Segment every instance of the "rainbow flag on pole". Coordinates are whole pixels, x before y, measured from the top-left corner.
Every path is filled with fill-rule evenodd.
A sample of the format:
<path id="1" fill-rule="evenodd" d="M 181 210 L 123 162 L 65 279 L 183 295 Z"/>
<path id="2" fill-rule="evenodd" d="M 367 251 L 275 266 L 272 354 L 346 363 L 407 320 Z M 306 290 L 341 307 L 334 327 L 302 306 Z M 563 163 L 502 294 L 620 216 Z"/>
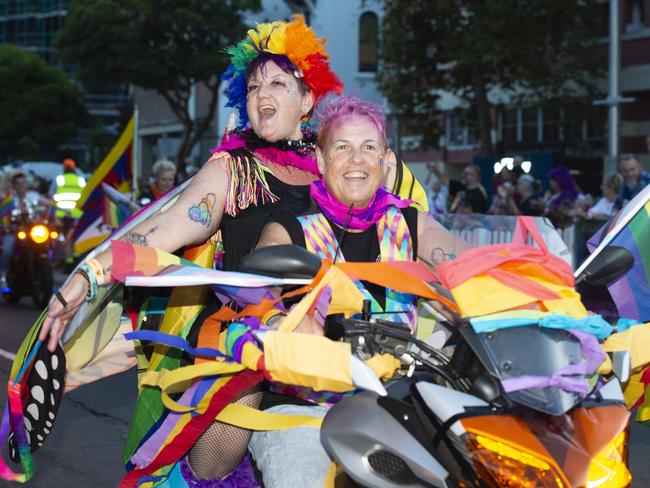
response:
<path id="1" fill-rule="evenodd" d="M 592 253 L 576 272 L 576 277 L 603 248 L 609 245 L 620 246 L 625 248 L 632 253 L 635 261 L 633 267 L 621 278 L 607 287 L 620 315 L 643 322 L 650 322 L 650 186 L 646 186 L 612 221 L 606 224 L 586 243 Z"/>
<path id="2" fill-rule="evenodd" d="M 103 184 L 112 187 L 122 194 L 131 191 L 134 167 L 134 145 L 136 137 L 136 118 L 134 114 L 130 120 L 117 142 L 90 178 L 78 202 L 78 206 L 83 210 L 83 214 L 76 224 L 72 236 L 75 252 L 81 254 L 87 252 L 111 234 L 107 233 L 98 243 L 97 235 L 92 239 L 84 239 L 84 233 L 104 216 L 104 192 L 102 188 Z"/>

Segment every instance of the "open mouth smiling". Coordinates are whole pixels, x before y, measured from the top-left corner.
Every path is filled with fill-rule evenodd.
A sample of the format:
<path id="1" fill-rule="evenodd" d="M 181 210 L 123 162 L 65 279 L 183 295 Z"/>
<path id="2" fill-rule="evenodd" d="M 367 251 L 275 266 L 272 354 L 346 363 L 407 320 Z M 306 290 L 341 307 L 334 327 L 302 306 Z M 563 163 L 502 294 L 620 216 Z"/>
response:
<path id="1" fill-rule="evenodd" d="M 347 181 L 362 181 L 368 178 L 368 173 L 358 170 L 353 170 L 355 171 L 350 171 L 343 174 L 344 179 Z"/>
<path id="2" fill-rule="evenodd" d="M 259 107 L 258 112 L 260 119 L 266 119 L 272 117 L 276 112 L 276 108 L 270 105 L 264 105 Z"/>

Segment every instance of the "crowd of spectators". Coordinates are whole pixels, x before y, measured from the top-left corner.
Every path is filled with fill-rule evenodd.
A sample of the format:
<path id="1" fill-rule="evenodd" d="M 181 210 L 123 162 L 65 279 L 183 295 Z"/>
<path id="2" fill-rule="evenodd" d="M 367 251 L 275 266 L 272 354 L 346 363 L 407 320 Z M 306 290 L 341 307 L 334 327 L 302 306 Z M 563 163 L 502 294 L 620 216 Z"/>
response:
<path id="1" fill-rule="evenodd" d="M 644 170 L 639 160 L 634 155 L 627 155 L 622 157 L 618 166 L 618 172 L 605 175 L 600 186 L 600 195 L 591 195 L 582 191 L 568 168 L 563 166 L 553 168 L 548 174 L 548 188 L 543 188 L 539 180 L 517 168 L 513 170 L 504 167 L 492 179 L 492 195 L 490 199 L 485 188 L 481 183 L 481 169 L 473 164 L 466 166 L 462 174 L 462 182 L 451 179 L 443 170 L 441 162 L 428 164 L 429 175 L 427 182 L 430 210 L 435 213 L 467 213 L 505 215 L 528 215 L 548 217 L 556 227 L 563 228 L 572 224 L 578 219 L 609 219 L 646 186 L 650 184 L 650 172 Z"/>

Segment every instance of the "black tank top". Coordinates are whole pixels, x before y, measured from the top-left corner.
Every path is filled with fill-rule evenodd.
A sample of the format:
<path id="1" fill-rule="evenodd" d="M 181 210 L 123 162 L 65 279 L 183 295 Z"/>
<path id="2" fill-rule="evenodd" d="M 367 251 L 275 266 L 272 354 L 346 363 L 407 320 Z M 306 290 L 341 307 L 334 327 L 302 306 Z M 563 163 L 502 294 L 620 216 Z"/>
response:
<path id="1" fill-rule="evenodd" d="M 277 213 L 280 209 L 290 215 L 297 216 L 304 214 L 311 208 L 309 185 L 291 185 L 283 182 L 271 174 L 267 172 L 265 176 L 270 191 L 279 198 L 276 202 L 253 206 L 241 211 L 234 217 L 225 214 L 221 223 L 222 240 L 224 247 L 224 253 L 222 265 L 224 270 L 233 271 L 237 270 L 242 257 L 250 252 L 255 246 L 264 227 L 273 213 Z"/>

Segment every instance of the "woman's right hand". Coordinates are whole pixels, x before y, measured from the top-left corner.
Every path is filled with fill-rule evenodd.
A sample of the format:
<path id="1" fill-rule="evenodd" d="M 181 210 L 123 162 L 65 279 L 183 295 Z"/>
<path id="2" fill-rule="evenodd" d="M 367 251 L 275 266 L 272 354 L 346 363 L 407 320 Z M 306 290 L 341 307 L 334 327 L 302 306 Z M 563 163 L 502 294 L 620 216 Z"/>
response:
<path id="1" fill-rule="evenodd" d="M 58 290 L 65 301 L 65 305 L 53 294 L 48 307 L 48 312 L 45 318 L 39 334 L 39 340 L 46 340 L 49 331 L 49 340 L 47 346 L 49 351 L 54 352 L 58 342 L 62 336 L 70 320 L 74 315 L 85 300 L 89 289 L 89 282 L 79 273 L 75 273 L 67 284 Z"/>

